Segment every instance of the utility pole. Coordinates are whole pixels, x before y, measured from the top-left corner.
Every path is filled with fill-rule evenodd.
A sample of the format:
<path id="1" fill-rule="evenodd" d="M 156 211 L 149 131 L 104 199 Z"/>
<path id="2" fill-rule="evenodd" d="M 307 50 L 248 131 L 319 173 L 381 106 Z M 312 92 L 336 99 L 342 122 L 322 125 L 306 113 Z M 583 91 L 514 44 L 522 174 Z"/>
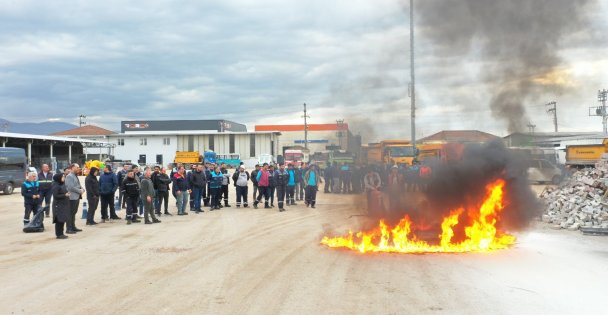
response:
<path id="1" fill-rule="evenodd" d="M 557 102 L 553 101 L 548 103 L 544 106 L 548 106 L 547 112 L 548 114 L 552 114 L 553 116 L 554 131 L 557 133 L 558 132 L 557 113 L 556 103 Z"/>
<path id="2" fill-rule="evenodd" d="M 598 93 L 598 101 L 600 102 L 601 106 L 595 107 L 589 107 L 589 116 L 598 116 L 602 117 L 603 129 L 603 133 L 605 136 L 608 135 L 608 114 L 606 108 L 606 103 L 608 96 L 608 90 L 604 89 L 605 90 L 599 90 Z"/>
<path id="3" fill-rule="evenodd" d="M 534 134 L 534 132 L 536 125 L 535 125 L 530 122 L 529 122 L 527 126 L 529 129 L 529 133 Z"/>
<path id="4" fill-rule="evenodd" d="M 85 122 L 84 118 L 85 120 L 87 116 L 83 114 L 82 113 L 79 117 L 79 126 L 81 127 L 86 124 L 86 120 Z"/>
<path id="5" fill-rule="evenodd" d="M 304 105 L 304 115 L 302 116 L 304 119 L 304 129 L 305 141 L 304 139 L 305 144 L 305 148 L 308 149 L 308 131 L 307 118 L 309 118 L 311 117 L 307 115 L 307 106 L 305 102 Z"/>
<path id="6" fill-rule="evenodd" d="M 339 144 L 341 151 L 343 148 L 343 140 L 342 142 L 343 133 L 344 119 L 340 119 L 342 120 L 336 120 L 337 128 L 338 129 L 337 134 L 339 140 Z"/>
<path id="7" fill-rule="evenodd" d="M 415 118 L 415 112 L 416 108 L 415 102 L 416 98 L 415 89 L 415 84 L 414 53 L 414 0 L 410 0 L 410 40 L 411 74 L 411 141 L 414 148 L 416 147 L 416 141 Z"/>

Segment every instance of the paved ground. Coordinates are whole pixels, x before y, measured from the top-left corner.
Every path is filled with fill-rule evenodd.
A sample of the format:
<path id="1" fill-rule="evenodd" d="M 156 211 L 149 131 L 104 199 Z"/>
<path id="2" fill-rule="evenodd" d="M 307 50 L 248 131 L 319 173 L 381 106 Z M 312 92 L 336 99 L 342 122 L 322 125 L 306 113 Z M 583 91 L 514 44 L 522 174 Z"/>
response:
<path id="1" fill-rule="evenodd" d="M 378 254 L 365 256 L 352 252 L 328 249 L 318 244 L 324 230 L 344 231 L 367 219 L 355 205 L 354 196 L 320 194 L 318 209 L 310 209 L 300 205 L 281 213 L 275 210 L 231 209 L 182 217 L 162 217 L 163 223 L 156 225 L 125 225 L 123 221 L 88 227 L 80 223 L 84 231 L 66 240 L 55 240 L 50 222 L 45 233 L 27 234 L 21 232 L 21 196 L 17 193 L 11 196 L 0 195 L 0 314 L 60 313 L 65 314 L 101 313 L 158 314 L 428 314 L 599 314 L 608 312 L 608 303 L 605 298 L 608 291 L 608 237 L 585 237 L 576 232 L 555 231 L 539 223 L 527 232 L 517 234 L 519 241 L 513 249 L 489 254 L 415 255 Z"/>

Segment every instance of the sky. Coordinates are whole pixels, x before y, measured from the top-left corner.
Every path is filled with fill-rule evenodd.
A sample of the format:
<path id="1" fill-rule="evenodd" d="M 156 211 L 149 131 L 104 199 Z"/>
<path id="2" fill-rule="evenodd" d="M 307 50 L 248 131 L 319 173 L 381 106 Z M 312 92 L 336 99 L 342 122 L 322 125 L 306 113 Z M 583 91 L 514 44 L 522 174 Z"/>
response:
<path id="1" fill-rule="evenodd" d="M 199 119 L 226 119 L 246 124 L 251 131 L 256 124 L 281 124 L 302 123 L 302 103 L 308 104 L 309 123 L 330 123 L 343 118 L 353 132 L 363 134 L 364 141 L 410 137 L 410 97 L 409 3 L 402 0 L 365 0 L 303 1 L 281 0 L 167 1 L 70 1 L 0 0 L 0 117 L 17 122 L 63 121 L 77 124 L 79 114 L 87 115 L 87 123 L 118 131 L 122 120 Z M 451 21 L 447 29 L 462 33 L 459 20 L 449 20 L 451 12 L 464 12 L 476 21 L 475 3 L 481 1 L 426 0 L 438 7 L 423 4 L 415 10 L 416 54 L 417 138 L 448 129 L 477 129 L 505 137 L 510 131 L 508 122 L 497 116 L 489 105 L 498 85 L 488 69 L 517 62 L 517 51 L 503 50 L 500 58 L 493 58 L 483 40 L 484 23 L 472 24 L 465 50 L 443 29 L 435 28 L 437 21 Z M 559 131 L 602 131 L 601 117 L 588 117 L 588 107 L 597 105 L 597 91 L 608 87 L 608 41 L 607 0 L 577 0 L 586 3 L 579 15 L 587 22 L 563 31 L 549 47 L 558 63 L 533 74 L 536 85 L 550 88 L 538 89 L 523 99 L 526 117 L 537 131 L 553 131 L 552 116 L 546 113 L 546 102 L 557 101 Z M 503 23 L 517 25 L 519 10 L 514 10 Z M 524 37 L 540 33 L 533 30 L 515 34 Z M 460 8 L 460 2 L 471 2 L 473 7 Z"/>

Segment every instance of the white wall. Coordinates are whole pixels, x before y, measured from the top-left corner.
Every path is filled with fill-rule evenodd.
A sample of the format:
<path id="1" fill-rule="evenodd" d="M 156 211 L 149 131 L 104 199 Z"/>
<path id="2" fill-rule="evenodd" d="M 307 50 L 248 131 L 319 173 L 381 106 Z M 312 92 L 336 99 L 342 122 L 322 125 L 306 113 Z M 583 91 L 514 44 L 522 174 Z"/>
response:
<path id="1" fill-rule="evenodd" d="M 251 134 L 234 134 L 235 142 L 234 152 L 230 152 L 230 134 L 216 133 L 218 134 L 213 134 L 214 140 L 214 146 L 213 151 L 220 154 L 231 153 L 236 153 L 240 154 L 242 160 L 251 158 L 250 141 Z M 271 134 L 255 134 L 255 158 L 261 154 L 274 154 L 271 151 L 271 142 L 275 137 Z M 210 150 L 209 141 L 210 135 L 195 135 L 193 138 L 193 151 L 203 152 Z M 177 147 L 178 151 L 190 151 L 189 142 L 189 136 L 185 135 L 179 135 L 177 138 Z M 274 156 L 279 152 L 276 142 Z"/>
<path id="2" fill-rule="evenodd" d="M 115 146 L 114 153 L 116 159 L 125 160 L 131 160 L 132 163 L 137 163 L 140 154 L 146 154 L 146 164 L 156 164 L 156 154 L 163 154 L 163 165 L 167 165 L 168 163 L 172 163 L 175 158 L 175 154 L 177 150 L 177 137 L 173 135 L 150 135 L 130 136 L 122 134 L 124 135 L 114 135 L 110 136 L 110 142 L 117 145 Z M 140 145 L 140 139 L 144 138 L 147 139 L 147 146 Z M 170 138 L 170 145 L 164 145 L 163 141 L 164 138 Z M 118 145 L 118 139 L 124 139 L 124 146 Z"/>
<path id="3" fill-rule="evenodd" d="M 328 143 L 309 143 L 308 147 L 311 153 L 322 151 L 326 151 L 326 146 L 332 145 L 338 145 L 340 144 L 339 140 L 337 136 L 337 131 L 308 131 L 308 140 L 328 140 Z M 296 145 L 304 146 L 304 143 L 295 144 L 295 140 L 304 140 L 304 131 L 282 131 L 281 134 L 279 143 L 280 145 L 280 151 L 282 151 L 282 147 L 288 147 Z M 345 148 L 347 147 L 347 140 L 346 131 L 343 131 L 342 143 L 342 147 Z"/>

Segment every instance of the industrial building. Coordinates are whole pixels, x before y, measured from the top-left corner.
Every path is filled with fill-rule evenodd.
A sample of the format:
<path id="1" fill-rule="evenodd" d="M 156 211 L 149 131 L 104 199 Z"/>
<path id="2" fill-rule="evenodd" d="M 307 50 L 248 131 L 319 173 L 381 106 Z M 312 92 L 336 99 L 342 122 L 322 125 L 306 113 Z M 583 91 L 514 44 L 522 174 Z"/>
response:
<path id="1" fill-rule="evenodd" d="M 281 137 L 278 146 L 281 153 L 288 148 L 305 146 L 307 140 L 310 153 L 332 150 L 344 150 L 355 153 L 359 151 L 361 146 L 361 137 L 352 134 L 347 123 L 342 122 L 329 124 L 307 124 L 307 136 L 305 133 L 305 125 L 301 124 L 291 125 L 255 125 L 256 132 L 281 132 Z"/>
<path id="2" fill-rule="evenodd" d="M 142 164 L 165 164 L 174 162 L 176 151 L 186 151 L 190 152 L 197 151 L 202 155 L 204 151 L 213 151 L 219 154 L 239 154 L 242 161 L 251 166 L 257 162 L 257 157 L 261 154 L 271 154 L 275 156 L 279 153 L 278 147 L 280 132 L 248 132 L 245 125 L 225 120 L 176 120 L 158 121 L 141 120 L 137 121 L 121 121 L 121 133 L 108 135 L 109 142 L 116 145 L 114 149 L 114 159 Z"/>

